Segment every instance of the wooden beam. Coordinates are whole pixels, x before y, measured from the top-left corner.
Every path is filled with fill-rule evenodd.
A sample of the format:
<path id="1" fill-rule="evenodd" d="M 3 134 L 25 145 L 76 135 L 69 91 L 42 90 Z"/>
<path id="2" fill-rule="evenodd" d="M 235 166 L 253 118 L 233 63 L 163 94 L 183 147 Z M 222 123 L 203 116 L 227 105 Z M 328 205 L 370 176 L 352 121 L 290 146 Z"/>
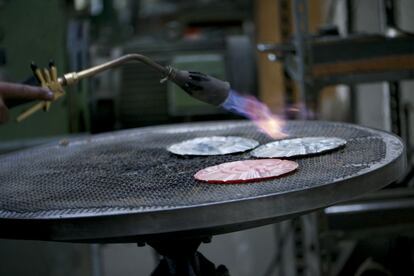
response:
<path id="1" fill-rule="evenodd" d="M 284 107 L 284 80 L 282 66 L 281 64 L 272 62 L 267 59 L 267 54 L 262 53 L 258 53 L 258 66 L 259 98 L 268 105 L 271 110 L 275 112 L 282 112 Z M 258 1 L 254 1 L 255 7 L 256 43 L 278 43 L 282 42 L 282 29 L 280 26 L 282 22 L 281 17 L 281 11 L 279 7 L 279 1 L 273 0 L 262 0 Z"/>

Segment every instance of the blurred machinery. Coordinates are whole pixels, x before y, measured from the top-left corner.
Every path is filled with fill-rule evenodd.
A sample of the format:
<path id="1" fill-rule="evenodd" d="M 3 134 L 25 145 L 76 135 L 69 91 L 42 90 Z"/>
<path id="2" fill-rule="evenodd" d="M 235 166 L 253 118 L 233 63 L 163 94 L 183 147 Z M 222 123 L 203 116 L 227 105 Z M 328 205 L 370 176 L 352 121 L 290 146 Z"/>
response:
<path id="1" fill-rule="evenodd" d="M 404 178 L 389 188 L 349 203 L 330 207 L 318 214 L 309 215 L 279 224 L 276 236 L 282 251 L 275 256 L 275 265 L 269 267 L 269 274 L 277 270 L 282 274 L 287 271 L 294 271 L 294 275 L 364 275 L 370 271 L 376 275 L 409 275 L 414 273 L 414 260 L 408 256 L 413 256 L 414 196 L 410 185 L 413 174 L 412 165 Z M 275 44 L 258 44 L 258 50 L 267 53 L 269 60 L 283 63 L 286 76 L 298 84 L 300 100 L 305 103 L 305 108 L 317 111 L 320 91 L 325 86 L 340 84 L 350 85 L 351 95 L 351 111 L 355 122 L 355 92 L 353 85 L 371 82 L 386 82 L 389 93 L 389 104 L 392 131 L 405 141 L 408 147 L 407 158 L 411 161 L 410 132 L 409 115 L 402 104 L 399 81 L 414 78 L 414 36 L 398 28 L 396 24 L 394 0 L 380 0 L 380 10 L 383 26 L 383 34 L 353 33 L 353 5 L 356 1 L 341 1 L 346 6 L 346 34 L 342 37 L 336 27 L 322 28 L 319 34 L 310 35 L 308 31 L 308 7 L 310 0 L 292 0 L 292 16 L 295 28 L 292 40 L 285 43 Z M 301 112 L 302 118 L 309 119 L 309 115 L 317 113 Z M 329 1 L 334 10 L 339 1 Z M 288 263 L 287 259 L 295 260 Z"/>
<path id="2" fill-rule="evenodd" d="M 173 4 L 167 1 L 141 1 L 137 8 L 138 12 L 131 24 L 131 35 L 116 46 L 109 41 L 101 42 L 92 50 L 91 63 L 95 64 L 129 53 L 140 53 L 149 57 L 161 64 L 194 71 L 200 71 L 215 77 L 228 80 L 237 91 L 253 94 L 257 93 L 255 59 L 255 52 L 252 41 L 252 35 L 248 28 L 252 15 L 249 8 L 252 3 L 243 0 L 230 2 L 214 1 L 199 2 L 179 1 Z M 159 76 L 154 72 L 150 72 L 140 64 L 131 64 L 114 73 L 98 76 L 92 84 L 93 95 L 92 112 L 92 123 L 94 133 L 117 128 L 127 128 L 153 124 L 197 120 L 220 119 L 232 118 L 232 115 L 226 114 L 221 110 L 201 103 L 180 92 L 172 85 L 159 85 Z"/>
<path id="3" fill-rule="evenodd" d="M 121 70 L 119 79 L 118 116 L 121 127 L 131 127 L 156 123 L 164 123 L 174 121 L 197 119 L 223 118 L 227 117 L 222 110 L 200 102 L 181 92 L 176 85 L 155 85 L 159 80 L 159 75 L 144 68 L 140 65 L 129 65 Z M 153 58 L 162 64 L 169 64 L 176 68 L 202 72 L 218 78 L 228 80 L 236 90 L 255 93 L 255 75 L 253 54 L 250 40 L 244 36 L 237 36 L 218 40 L 207 40 L 171 43 L 166 43 L 159 46 L 155 43 L 139 43 L 127 45 L 123 49 L 124 53 L 140 52 Z M 244 56 L 244 60 L 235 59 L 232 55 L 236 46 L 240 47 L 239 53 Z"/>

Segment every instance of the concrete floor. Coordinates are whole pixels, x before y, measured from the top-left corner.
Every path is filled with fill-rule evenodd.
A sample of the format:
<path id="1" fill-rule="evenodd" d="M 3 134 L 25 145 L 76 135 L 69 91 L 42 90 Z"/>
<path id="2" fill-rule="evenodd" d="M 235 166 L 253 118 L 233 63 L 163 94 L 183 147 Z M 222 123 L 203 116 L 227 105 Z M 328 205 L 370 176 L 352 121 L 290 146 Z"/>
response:
<path id="1" fill-rule="evenodd" d="M 0 267 L 0 275 L 22 276 L 26 275 L 37 276 L 107 276 L 130 275 L 149 275 L 157 264 L 155 252 L 148 246 L 138 247 L 134 244 L 117 244 L 99 245 L 97 252 L 98 259 L 93 257 L 94 248 L 86 244 L 73 244 L 50 242 L 28 241 L 0 240 L 0 259 L 2 263 Z M 211 243 L 201 245 L 200 252 L 216 265 L 223 264 L 229 269 L 232 275 L 246 276 L 255 275 L 264 275 L 275 253 L 275 247 L 274 226 L 270 225 L 249 230 L 215 236 Z"/>

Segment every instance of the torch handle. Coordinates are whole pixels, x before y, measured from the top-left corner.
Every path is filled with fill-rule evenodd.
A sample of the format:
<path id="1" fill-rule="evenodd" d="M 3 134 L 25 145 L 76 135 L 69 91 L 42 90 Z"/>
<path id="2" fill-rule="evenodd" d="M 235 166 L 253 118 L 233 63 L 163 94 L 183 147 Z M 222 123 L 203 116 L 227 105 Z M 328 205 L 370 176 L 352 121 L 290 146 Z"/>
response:
<path id="1" fill-rule="evenodd" d="M 5 103 L 8 108 L 12 108 L 17 106 L 32 102 L 36 101 L 35 100 L 21 99 L 7 99 L 6 98 Z M 22 82 L 22 84 L 27 85 L 38 86 L 39 84 L 37 80 L 34 76 L 31 76 L 26 79 L 26 80 Z"/>

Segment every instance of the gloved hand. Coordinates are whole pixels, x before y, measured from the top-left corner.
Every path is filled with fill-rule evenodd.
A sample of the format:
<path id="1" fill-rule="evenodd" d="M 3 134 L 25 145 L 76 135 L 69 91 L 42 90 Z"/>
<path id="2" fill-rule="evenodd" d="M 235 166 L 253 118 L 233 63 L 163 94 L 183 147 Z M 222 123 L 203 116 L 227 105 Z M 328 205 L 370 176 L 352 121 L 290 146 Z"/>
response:
<path id="1" fill-rule="evenodd" d="M 53 99 L 54 97 L 53 93 L 49 90 L 45 88 L 33 86 L 4 82 L 0 82 L 0 123 L 5 123 L 8 119 L 8 109 L 5 103 L 6 100 L 20 99 L 29 100 L 42 100 L 49 101 Z"/>

